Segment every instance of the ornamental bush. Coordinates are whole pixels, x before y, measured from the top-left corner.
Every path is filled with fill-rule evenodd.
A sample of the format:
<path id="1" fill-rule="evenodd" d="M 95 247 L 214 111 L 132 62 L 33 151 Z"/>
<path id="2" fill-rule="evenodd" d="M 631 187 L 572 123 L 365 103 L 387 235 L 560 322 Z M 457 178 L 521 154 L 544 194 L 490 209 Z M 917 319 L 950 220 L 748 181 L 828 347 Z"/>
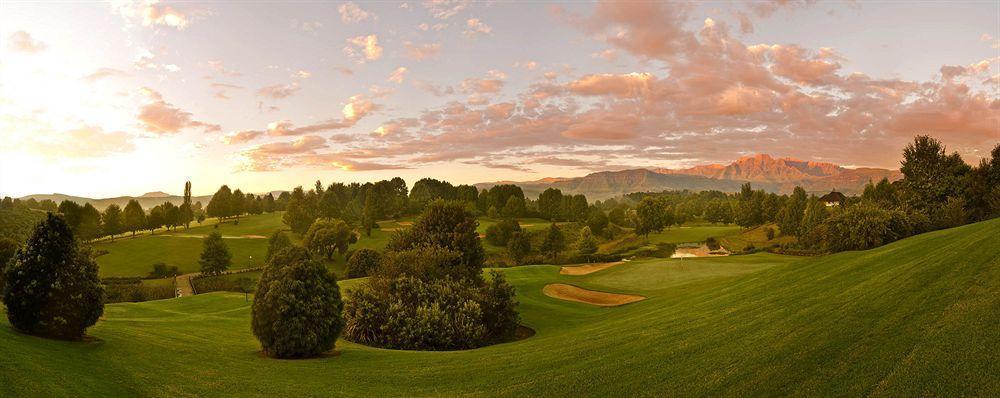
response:
<path id="1" fill-rule="evenodd" d="M 377 347 L 396 349 L 442 350 L 470 349 L 513 338 L 519 321 L 513 287 L 497 273 L 491 280 L 480 285 L 448 277 L 430 280 L 424 280 L 410 276 L 401 276 L 391 279 L 376 278 L 364 288 L 349 291 L 345 307 L 345 338 L 355 342 Z"/>
<path id="2" fill-rule="evenodd" d="M 5 269 L 3 292 L 3 300 L 7 308 L 7 316 L 12 326 L 25 333 L 63 339 L 81 339 L 86 329 L 95 324 L 103 312 L 103 289 L 99 279 L 97 265 L 86 250 L 81 250 L 70 228 L 62 217 L 51 214 L 37 225 L 23 247 L 18 250 Z"/>
<path id="3" fill-rule="evenodd" d="M 358 278 L 368 276 L 377 269 L 382 259 L 382 255 L 377 251 L 372 249 L 364 248 L 354 252 L 351 256 L 347 263 L 347 274 L 348 278 Z"/>
<path id="4" fill-rule="evenodd" d="M 278 358 L 296 358 L 313 357 L 332 349 L 344 326 L 342 315 L 343 305 L 336 277 L 320 262 L 313 259 L 307 250 L 299 247 L 288 247 L 275 254 L 267 264 L 256 288 L 256 294 L 252 309 L 252 331 L 259 341 L 265 354 Z"/>

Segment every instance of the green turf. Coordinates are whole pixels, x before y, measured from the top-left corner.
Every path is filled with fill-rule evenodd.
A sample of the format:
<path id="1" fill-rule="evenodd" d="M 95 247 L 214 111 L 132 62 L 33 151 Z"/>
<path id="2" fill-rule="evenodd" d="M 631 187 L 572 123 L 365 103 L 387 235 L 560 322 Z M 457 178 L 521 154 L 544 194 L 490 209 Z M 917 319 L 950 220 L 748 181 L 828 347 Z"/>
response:
<path id="1" fill-rule="evenodd" d="M 752 245 L 757 248 L 763 248 L 768 246 L 794 243 L 797 239 L 791 235 L 780 235 L 780 228 L 775 224 L 769 224 L 745 230 L 741 230 L 735 233 L 725 236 L 720 239 L 720 243 L 729 250 L 734 252 L 741 251 L 749 245 Z M 773 228 L 776 234 L 774 239 L 768 240 L 766 232 L 767 228 Z"/>
<path id="2" fill-rule="evenodd" d="M 249 326 L 249 305 L 240 294 L 219 293 L 171 300 L 107 306 L 105 318 L 88 332 L 100 341 L 84 343 L 54 341 L 18 334 L 0 320 L 0 396 L 299 396 L 382 395 L 567 396 L 996 396 L 1000 387 L 1000 219 L 914 237 L 873 250 L 810 258 L 791 258 L 764 253 L 726 258 L 658 260 L 634 262 L 585 276 L 562 276 L 556 266 L 527 266 L 502 270 L 517 288 L 523 320 L 538 333 L 526 340 L 462 352 L 408 352 L 374 349 L 340 341 L 335 355 L 311 360 L 274 360 L 261 357 Z M 544 297 L 540 288 L 552 281 L 643 295 L 649 299 L 617 308 L 601 308 Z"/>
<path id="3" fill-rule="evenodd" d="M 151 235 L 144 235 L 94 243 L 94 250 L 109 252 L 99 256 L 97 260 L 102 277 L 133 276 L 145 276 L 151 271 L 154 263 L 162 261 L 172 266 L 177 266 L 180 272 L 185 273 L 196 272 L 200 270 L 198 262 L 202 248 L 203 237 L 212 232 L 217 231 L 222 234 L 232 256 L 233 262 L 231 269 L 239 269 L 260 266 L 267 250 L 267 237 L 277 230 L 287 230 L 287 226 L 281 221 L 282 212 L 242 217 L 238 226 L 228 221 L 222 224 L 216 230 L 214 222 L 201 226 L 194 226 L 188 229 L 180 228 L 173 231 L 161 231 Z M 362 236 L 356 244 L 351 245 L 351 249 L 369 248 L 380 249 L 384 247 L 391 232 L 373 228 L 371 237 Z M 330 268 L 342 275 L 345 267 L 343 259 L 338 257 L 329 263 Z M 298 242 L 302 238 L 295 234 L 290 234 L 293 241 Z"/>

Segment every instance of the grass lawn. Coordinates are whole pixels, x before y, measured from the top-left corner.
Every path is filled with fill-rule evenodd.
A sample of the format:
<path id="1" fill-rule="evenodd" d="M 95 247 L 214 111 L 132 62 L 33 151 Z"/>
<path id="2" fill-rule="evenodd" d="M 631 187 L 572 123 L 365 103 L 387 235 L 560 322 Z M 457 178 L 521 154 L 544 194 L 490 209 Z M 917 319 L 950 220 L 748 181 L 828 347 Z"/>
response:
<path id="1" fill-rule="evenodd" d="M 152 302 L 107 305 L 104 319 L 88 332 L 99 341 L 84 343 L 54 341 L 15 333 L 3 319 L 0 328 L 0 396 L 334 396 L 348 395 L 519 396 L 996 396 L 1000 386 L 1000 249 L 1000 219 L 917 236 L 873 250 L 809 258 L 794 258 L 763 253 L 725 258 L 665 259 L 632 262 L 584 276 L 560 275 L 556 266 L 526 266 L 501 270 L 516 287 L 523 321 L 538 333 L 525 340 L 463 352 L 420 352 L 374 349 L 339 340 L 335 355 L 309 360 L 275 360 L 262 357 L 250 329 L 249 305 L 240 294 L 219 293 Z M 619 307 L 607 308 L 549 298 L 540 292 L 546 284 L 558 282 L 614 292 L 643 295 L 649 299 Z"/>
<path id="2" fill-rule="evenodd" d="M 794 243 L 796 239 L 794 236 L 780 235 L 778 226 L 774 224 L 769 224 L 742 231 L 738 229 L 738 233 L 731 234 L 720 239 L 720 243 L 728 250 L 734 252 L 742 251 L 746 247 L 751 244 L 757 248 L 762 248 L 776 244 Z M 773 228 L 776 235 L 775 239 L 767 240 L 767 228 Z"/>
<path id="3" fill-rule="evenodd" d="M 277 230 L 287 230 L 287 226 L 281 221 L 282 212 L 274 213 L 241 217 L 239 226 L 229 222 L 221 224 L 217 230 L 213 223 L 186 229 L 180 228 L 174 231 L 164 231 L 151 235 L 143 235 L 132 238 L 119 238 L 114 241 L 104 241 L 94 244 L 95 250 L 107 250 L 108 254 L 100 255 L 97 259 L 102 277 L 123 276 L 144 276 L 150 272 L 154 263 L 162 261 L 172 266 L 177 266 L 181 273 L 197 272 L 201 269 L 198 262 L 202 248 L 203 236 L 218 230 L 222 234 L 233 258 L 232 270 L 260 266 L 267 251 L 267 237 Z M 391 232 L 381 229 L 373 229 L 371 237 L 362 236 L 358 243 L 350 246 L 352 250 L 363 248 L 383 249 Z M 342 276 L 345 264 L 339 257 L 328 265 Z M 296 242 L 302 240 L 300 236 L 289 232 L 291 239 Z M 393 221 L 379 223 L 392 226 Z"/>
<path id="4" fill-rule="evenodd" d="M 742 228 L 734 225 L 716 225 L 705 223 L 698 223 L 694 224 L 686 224 L 680 227 L 673 227 L 657 233 L 653 233 L 647 238 L 629 233 L 621 238 L 599 244 L 599 253 L 622 253 L 625 257 L 629 257 L 640 251 L 647 250 L 655 250 L 657 245 L 703 242 L 710 237 L 720 238 L 738 234 Z"/>

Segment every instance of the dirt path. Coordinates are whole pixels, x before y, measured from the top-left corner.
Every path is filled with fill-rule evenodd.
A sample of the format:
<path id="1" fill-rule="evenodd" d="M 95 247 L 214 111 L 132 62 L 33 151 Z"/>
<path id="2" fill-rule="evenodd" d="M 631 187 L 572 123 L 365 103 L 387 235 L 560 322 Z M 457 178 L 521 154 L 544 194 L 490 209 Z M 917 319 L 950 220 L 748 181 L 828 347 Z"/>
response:
<path id="1" fill-rule="evenodd" d="M 543 289 L 543 293 L 547 296 L 563 300 L 578 302 L 599 306 L 608 307 L 618 306 L 640 301 L 647 299 L 643 296 L 620 294 L 589 290 L 575 286 L 566 284 L 548 284 Z"/>
<path id="2" fill-rule="evenodd" d="M 193 273 L 180 275 L 175 278 L 176 297 L 185 297 L 190 296 L 195 294 L 191 280 L 192 277 L 200 275 L 202 273 Z"/>
<path id="3" fill-rule="evenodd" d="M 566 266 L 561 267 L 560 274 L 565 275 L 585 275 L 589 274 L 618 265 L 624 264 L 623 260 L 618 262 L 600 263 Z"/>
<path id="4" fill-rule="evenodd" d="M 201 272 L 196 272 L 187 274 L 179 275 L 175 278 L 175 297 L 185 297 L 197 294 L 194 290 L 192 282 L 192 279 L 201 275 Z M 264 267 L 256 267 L 252 268 L 248 268 L 225 271 L 219 274 L 219 276 L 224 275 L 236 274 L 250 272 L 260 271 Z"/>

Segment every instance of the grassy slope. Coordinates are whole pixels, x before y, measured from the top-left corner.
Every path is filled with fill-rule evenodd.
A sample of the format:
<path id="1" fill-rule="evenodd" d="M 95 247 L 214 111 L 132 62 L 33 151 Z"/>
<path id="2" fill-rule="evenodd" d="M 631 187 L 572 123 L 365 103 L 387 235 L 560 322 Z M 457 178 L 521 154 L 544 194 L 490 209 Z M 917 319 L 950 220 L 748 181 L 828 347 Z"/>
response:
<path id="1" fill-rule="evenodd" d="M 146 235 L 133 238 L 118 238 L 113 242 L 105 241 L 94 244 L 95 250 L 106 250 L 110 253 L 97 257 L 102 277 L 117 276 L 143 276 L 152 270 L 152 264 L 162 261 L 170 265 L 176 265 L 182 273 L 197 272 L 200 268 L 198 261 L 202 248 L 202 236 L 218 230 L 224 237 L 241 237 L 245 235 L 253 235 L 269 237 L 275 230 L 288 230 L 281 220 L 282 213 L 276 213 L 242 217 L 239 226 L 228 222 L 215 229 L 213 224 L 192 227 L 186 230 L 182 228 L 168 232 L 158 232 L 152 236 Z M 253 256 L 253 266 L 259 266 L 266 253 L 267 247 L 267 239 L 224 239 L 230 250 L 233 260 L 232 269 L 247 268 L 250 263 L 250 256 Z M 357 244 L 351 245 L 351 249 L 384 247 L 391 232 L 373 229 L 371 237 L 362 237 Z M 338 257 L 329 266 L 341 276 L 344 270 L 344 261 Z M 300 238 L 292 233 L 291 238 L 296 241 Z"/>
<path id="2" fill-rule="evenodd" d="M 138 395 L 161 396 L 226 395 L 538 395 L 893 395 L 995 395 L 1000 387 L 1000 255 L 1000 219 L 915 237 L 874 250 L 803 259 L 761 254 L 720 259 L 690 259 L 637 262 L 582 277 L 560 276 L 554 266 L 531 266 L 504 270 L 518 289 L 524 321 L 539 332 L 528 340 L 463 352 L 401 352 L 369 348 L 338 341 L 338 356 L 290 362 L 261 358 L 249 328 L 248 305 L 240 294 L 215 294 L 155 302 L 109 305 L 105 319 L 89 332 L 101 342 L 73 344 L 14 334 L 3 320 L 0 329 L 0 395 Z M 541 286 L 555 281 L 649 296 L 649 300 L 617 308 L 601 308 L 551 299 L 540 294 Z"/>

